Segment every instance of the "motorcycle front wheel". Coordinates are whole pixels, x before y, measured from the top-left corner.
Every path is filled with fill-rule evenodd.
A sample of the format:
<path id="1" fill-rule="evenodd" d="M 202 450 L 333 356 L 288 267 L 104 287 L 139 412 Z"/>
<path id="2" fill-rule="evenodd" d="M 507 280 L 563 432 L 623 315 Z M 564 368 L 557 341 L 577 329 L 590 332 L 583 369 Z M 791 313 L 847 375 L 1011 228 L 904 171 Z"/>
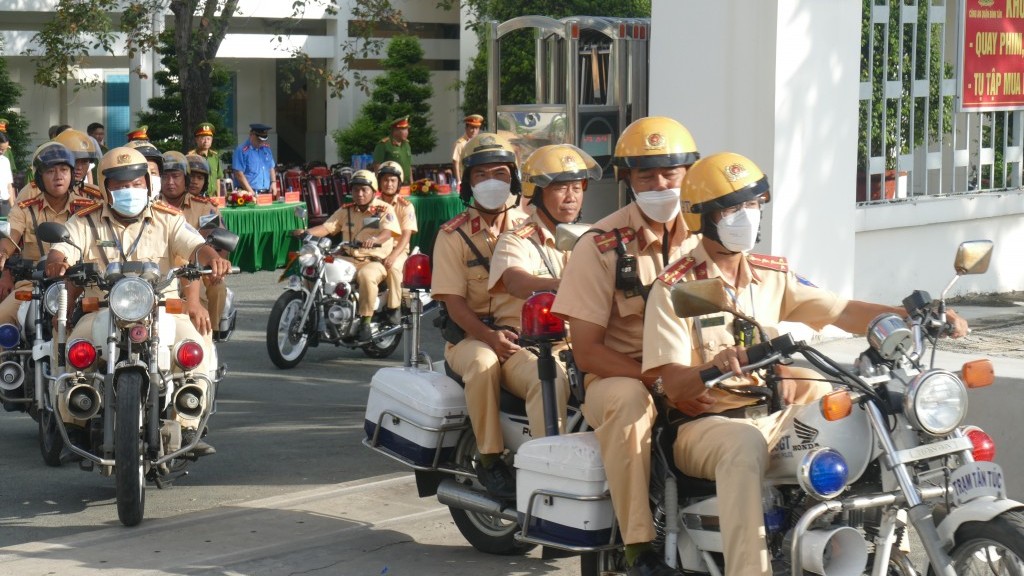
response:
<path id="1" fill-rule="evenodd" d="M 474 548 L 485 553 L 497 555 L 522 555 L 532 549 L 534 545 L 517 542 L 514 538 L 515 533 L 520 531 L 519 525 L 496 516 L 450 507 L 450 513 L 459 531 Z M 471 432 L 467 432 L 461 437 L 456 454 L 456 465 L 471 472 L 475 470 L 474 465 L 479 458 L 475 438 Z M 484 490 L 474 477 L 471 481 L 467 479 L 476 489 Z"/>
<path id="2" fill-rule="evenodd" d="M 52 467 L 58 467 L 62 465 L 60 457 L 64 447 L 64 442 L 58 429 L 57 419 L 59 416 L 54 410 L 44 409 L 39 411 L 38 426 L 38 438 L 40 451 L 45 464 Z"/>
<path id="3" fill-rule="evenodd" d="M 295 367 L 301 361 L 308 349 L 308 334 L 305 327 L 295 326 L 301 316 L 305 301 L 305 293 L 289 290 L 281 295 L 275 302 L 269 315 L 266 338 L 267 351 L 273 363 L 279 368 L 288 369 Z"/>
<path id="4" fill-rule="evenodd" d="M 135 526 L 143 520 L 145 501 L 145 473 L 143 459 L 143 446 L 142 413 L 144 408 L 142 400 L 143 375 L 135 371 L 127 371 L 119 374 L 115 382 L 116 400 L 115 425 L 115 443 L 114 447 L 115 459 L 116 497 L 119 520 L 126 526 Z"/>
<path id="5" fill-rule="evenodd" d="M 580 560 L 580 576 L 601 576 L 606 573 L 617 574 L 626 572 L 625 557 L 622 548 L 581 554 Z"/>
<path id="6" fill-rule="evenodd" d="M 955 572 L 959 576 L 1024 576 L 1024 513 L 1017 511 L 1008 511 L 986 522 L 968 522 L 960 526 L 956 533 L 955 539 L 956 543 L 950 554 Z M 935 573 L 929 568 L 929 575 Z"/>

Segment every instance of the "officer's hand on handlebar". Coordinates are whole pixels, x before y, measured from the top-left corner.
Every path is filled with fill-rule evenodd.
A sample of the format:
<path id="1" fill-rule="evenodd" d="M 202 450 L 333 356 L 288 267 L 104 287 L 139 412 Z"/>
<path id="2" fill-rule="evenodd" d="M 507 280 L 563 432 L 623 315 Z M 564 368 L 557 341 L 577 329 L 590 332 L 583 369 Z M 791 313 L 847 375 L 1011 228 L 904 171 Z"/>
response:
<path id="1" fill-rule="evenodd" d="M 218 281 L 231 272 L 231 262 L 219 256 L 217 256 L 209 260 L 208 265 L 211 271 L 210 275 L 211 281 Z"/>
<path id="2" fill-rule="evenodd" d="M 970 331 L 967 321 L 954 312 L 952 309 L 946 309 L 946 321 L 951 329 L 949 336 L 953 338 L 959 338 L 967 336 Z"/>
<path id="3" fill-rule="evenodd" d="M 63 276 L 65 272 L 70 266 L 66 261 L 61 262 L 48 262 L 46 265 L 46 274 L 48 278 L 55 278 Z"/>
<path id="4" fill-rule="evenodd" d="M 742 370 L 742 366 L 748 363 L 746 351 L 743 347 L 736 346 L 724 349 L 714 356 L 711 362 L 713 366 L 718 368 L 723 374 L 730 371 L 738 373 Z"/>

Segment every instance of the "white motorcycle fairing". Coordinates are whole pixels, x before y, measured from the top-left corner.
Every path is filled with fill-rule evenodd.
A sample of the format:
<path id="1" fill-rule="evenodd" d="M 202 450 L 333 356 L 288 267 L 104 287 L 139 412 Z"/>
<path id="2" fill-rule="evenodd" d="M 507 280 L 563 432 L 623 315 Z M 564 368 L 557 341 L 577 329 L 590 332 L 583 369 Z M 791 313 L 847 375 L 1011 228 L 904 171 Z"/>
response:
<path id="1" fill-rule="evenodd" d="M 324 277 L 325 281 L 324 290 L 326 294 L 332 294 L 338 284 L 352 282 L 356 273 L 356 268 L 354 264 L 340 257 L 335 257 L 333 262 L 325 262 L 324 267 Z"/>
<path id="2" fill-rule="evenodd" d="M 176 332 L 176 324 L 173 315 L 166 312 L 164 308 L 159 308 L 158 332 L 161 343 L 158 358 L 158 366 L 161 371 L 168 371 L 172 370 L 171 351 L 177 341 Z M 104 349 L 103 345 L 107 339 L 110 327 L 110 309 L 105 307 L 97 311 L 92 327 L 91 340 L 101 354 Z M 216 364 L 208 364 L 214 366 Z"/>

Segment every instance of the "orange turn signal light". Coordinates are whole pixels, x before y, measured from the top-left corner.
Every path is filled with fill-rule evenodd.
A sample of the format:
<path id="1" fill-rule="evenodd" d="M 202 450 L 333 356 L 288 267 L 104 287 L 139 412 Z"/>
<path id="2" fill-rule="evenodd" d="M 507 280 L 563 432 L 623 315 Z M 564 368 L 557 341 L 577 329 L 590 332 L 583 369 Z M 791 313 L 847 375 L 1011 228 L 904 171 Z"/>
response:
<path id="1" fill-rule="evenodd" d="M 336 260 L 335 259 L 334 255 L 328 255 L 324 257 L 325 263 L 332 263 Z"/>
<path id="2" fill-rule="evenodd" d="M 86 297 L 82 298 L 81 302 L 82 312 L 88 313 L 95 312 L 99 310 L 99 299 L 96 297 Z"/>
<path id="3" fill-rule="evenodd" d="M 968 388 L 979 388 L 988 386 L 994 383 L 994 368 L 990 359 L 980 359 L 967 362 L 962 366 L 962 377 L 964 382 Z"/>
<path id="4" fill-rule="evenodd" d="M 184 300 L 180 299 L 167 299 L 164 301 L 165 311 L 170 314 L 180 314 L 184 313 L 185 309 Z"/>
<path id="5" fill-rule="evenodd" d="M 835 421 L 840 420 L 850 415 L 852 411 L 852 400 L 848 391 L 842 390 L 829 393 L 821 399 L 821 407 L 822 413 L 826 420 L 831 421 Z"/>
<path id="6" fill-rule="evenodd" d="M 18 301 L 32 301 L 32 295 L 31 291 L 21 290 L 15 291 L 15 299 Z"/>

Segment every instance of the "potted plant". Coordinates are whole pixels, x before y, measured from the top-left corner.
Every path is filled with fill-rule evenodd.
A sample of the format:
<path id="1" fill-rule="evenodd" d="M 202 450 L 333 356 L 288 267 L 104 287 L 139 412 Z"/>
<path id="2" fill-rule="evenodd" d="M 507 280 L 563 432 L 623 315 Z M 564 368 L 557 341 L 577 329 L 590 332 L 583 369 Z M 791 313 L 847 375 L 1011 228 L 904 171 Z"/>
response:
<path id="1" fill-rule="evenodd" d="M 903 4 L 902 0 L 862 0 L 861 54 L 860 81 L 871 84 L 871 98 L 860 102 L 860 122 L 858 146 L 857 202 L 898 198 L 906 195 L 906 172 L 899 171 L 898 158 L 926 145 L 937 143 L 952 127 L 953 97 L 942 97 L 941 90 L 942 79 L 953 76 L 953 67 L 945 61 L 942 51 L 942 27 L 930 25 L 928 20 L 929 2 L 918 2 L 916 26 L 901 25 L 900 16 Z M 911 98 L 913 82 L 924 78 L 924 71 L 928 71 L 927 108 L 922 98 Z M 872 24 L 872 7 L 889 5 L 889 18 L 887 23 Z M 886 170 L 881 174 L 870 174 L 869 166 L 871 157 L 884 157 Z M 898 81 L 901 88 L 899 98 L 885 98 L 886 83 Z M 917 30 L 916 43 L 912 28 Z M 917 64 L 915 78 L 915 55 Z"/>

